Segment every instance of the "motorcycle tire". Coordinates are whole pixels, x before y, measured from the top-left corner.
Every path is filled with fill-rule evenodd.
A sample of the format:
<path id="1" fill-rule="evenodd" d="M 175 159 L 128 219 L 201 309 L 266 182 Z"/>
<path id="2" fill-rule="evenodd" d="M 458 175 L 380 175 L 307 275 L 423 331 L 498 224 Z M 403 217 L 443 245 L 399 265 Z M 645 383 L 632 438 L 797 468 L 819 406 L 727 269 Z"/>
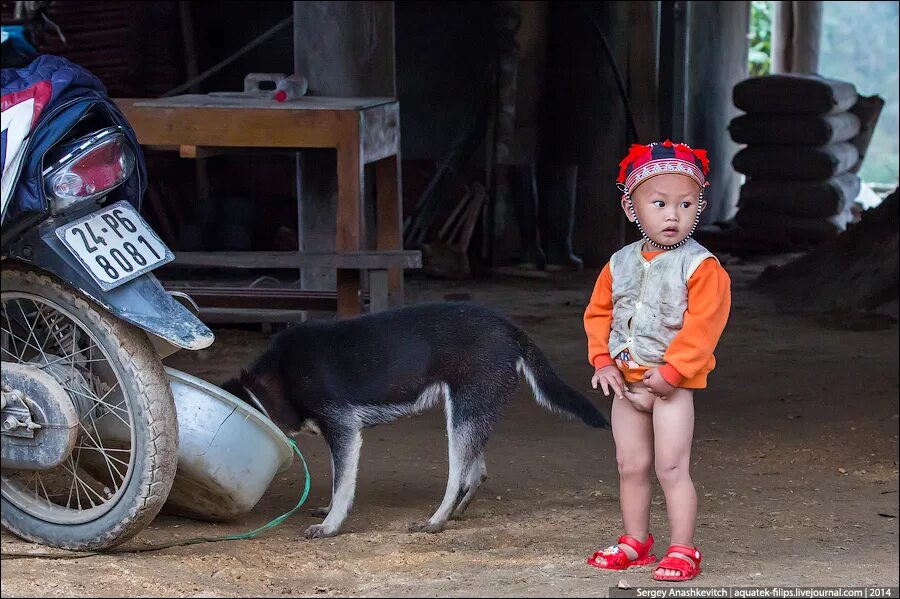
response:
<path id="1" fill-rule="evenodd" d="M 79 474 L 79 461 L 70 459 L 73 478 L 69 492 L 69 504 L 64 506 L 54 503 L 59 494 L 51 494 L 45 487 L 46 500 L 29 503 L 28 488 L 23 482 L 29 473 L 2 471 L 2 525 L 19 537 L 42 544 L 72 550 L 101 550 L 126 542 L 148 525 L 166 501 L 176 474 L 178 446 L 178 427 L 174 401 L 162 363 L 143 331 L 117 318 L 59 280 L 39 271 L 13 265 L 2 270 L 2 290 L 3 314 L 0 325 L 12 329 L 22 305 L 47 305 L 46 310 L 36 312 L 46 319 L 55 319 L 51 309 L 84 329 L 83 337 L 92 343 L 87 355 L 100 355 L 107 362 L 97 367 L 106 376 L 115 376 L 122 387 L 105 385 L 118 403 L 106 412 L 114 412 L 128 427 L 128 468 L 112 489 L 95 484 L 89 474 Z M 94 446 L 82 440 L 86 454 L 105 447 L 98 428 L 91 434 L 86 427 L 85 432 Z M 125 457 L 105 458 L 111 480 L 124 469 Z M 72 486 L 79 497 L 75 510 L 71 506 Z M 10 351 L 3 352 L 3 361 L 17 361 Z M 12 343 L 21 348 L 22 336 L 14 336 Z M 91 374 L 81 380 L 97 380 L 92 368 Z M 40 496 L 40 487 L 35 483 L 35 499 Z M 89 503 L 100 506 L 81 509 Z M 38 333 L 32 346 L 39 345 Z M 71 369 L 77 367 L 73 356 Z"/>

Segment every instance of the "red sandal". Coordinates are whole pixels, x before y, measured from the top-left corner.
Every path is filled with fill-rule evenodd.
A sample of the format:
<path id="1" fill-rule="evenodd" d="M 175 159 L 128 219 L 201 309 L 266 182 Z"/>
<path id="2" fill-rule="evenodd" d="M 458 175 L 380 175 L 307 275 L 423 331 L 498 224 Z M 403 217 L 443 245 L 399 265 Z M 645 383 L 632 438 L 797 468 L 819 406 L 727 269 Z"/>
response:
<path id="1" fill-rule="evenodd" d="M 597 551 L 587 560 L 588 564 L 600 569 L 613 570 L 622 570 L 634 566 L 648 565 L 656 562 L 656 556 L 650 553 L 654 542 L 652 535 L 648 535 L 647 541 L 642 543 L 633 537 L 627 535 L 619 536 L 617 543 L 628 545 L 634 549 L 637 554 L 636 559 L 631 560 L 623 550 L 616 545 L 611 546 L 601 551 Z"/>
<path id="2" fill-rule="evenodd" d="M 693 579 L 701 573 L 700 563 L 702 559 L 702 555 L 696 547 L 692 547 L 681 545 L 671 545 L 668 549 L 666 556 L 660 561 L 654 574 L 653 578 L 658 581 L 685 581 Z M 661 575 L 657 573 L 661 569 L 669 569 L 679 571 L 678 575 L 671 576 Z"/>

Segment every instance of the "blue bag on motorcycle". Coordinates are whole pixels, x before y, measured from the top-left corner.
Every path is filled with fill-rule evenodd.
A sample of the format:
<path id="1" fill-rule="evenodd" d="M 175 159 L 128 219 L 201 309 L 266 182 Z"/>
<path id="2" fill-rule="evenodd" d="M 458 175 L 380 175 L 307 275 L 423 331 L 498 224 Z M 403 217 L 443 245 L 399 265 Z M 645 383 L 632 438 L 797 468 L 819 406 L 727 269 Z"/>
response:
<path id="1" fill-rule="evenodd" d="M 93 74 L 63 58 L 45 55 L 34 60 L 26 69 L 2 69 L 3 162 L 3 217 L 0 245 L 1 256 L 47 271 L 112 313 L 176 347 L 199 349 L 213 342 L 212 332 L 179 302 L 168 295 L 151 270 L 175 257 L 137 213 L 147 183 L 146 169 L 140 145 L 130 124 L 108 96 L 102 83 Z M 107 230 L 96 218 L 110 224 L 109 243 L 92 232 L 91 226 L 105 234 Z M 72 242 L 79 234 L 84 243 L 83 250 Z M 116 258 L 119 270 L 109 260 Z"/>
<path id="2" fill-rule="evenodd" d="M 128 140 L 135 155 L 135 168 L 128 180 L 110 192 L 106 199 L 109 203 L 126 198 L 138 209 L 147 184 L 146 169 L 140 146 L 130 125 L 108 96 L 102 82 L 88 71 L 62 57 L 42 55 L 24 69 L 2 69 L 2 150 L 0 154 L 2 161 L 3 245 L 7 244 L 24 223 L 43 217 L 50 210 L 43 188 L 44 158 L 47 152 L 89 114 L 99 115 L 111 125 L 118 127 Z"/>

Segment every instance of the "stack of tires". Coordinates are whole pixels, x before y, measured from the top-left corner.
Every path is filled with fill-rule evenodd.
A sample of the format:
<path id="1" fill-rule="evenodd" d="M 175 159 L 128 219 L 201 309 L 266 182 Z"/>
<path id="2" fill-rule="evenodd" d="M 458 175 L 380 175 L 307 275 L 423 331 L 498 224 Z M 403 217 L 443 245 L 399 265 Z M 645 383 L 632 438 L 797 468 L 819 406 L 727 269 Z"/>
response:
<path id="1" fill-rule="evenodd" d="M 860 178 L 856 176 L 861 160 L 860 150 L 853 143 L 861 130 L 860 118 L 850 110 L 857 103 L 858 95 L 853 84 L 814 76 L 792 74 L 757 77 L 739 82 L 732 91 L 735 106 L 746 112 L 731 121 L 729 131 L 734 142 L 747 145 L 733 159 L 734 168 L 748 177 L 740 192 L 736 222 L 752 237 L 769 240 L 781 246 L 805 246 L 818 244 L 834 237 L 844 230 L 852 218 L 851 207 L 860 190 Z"/>

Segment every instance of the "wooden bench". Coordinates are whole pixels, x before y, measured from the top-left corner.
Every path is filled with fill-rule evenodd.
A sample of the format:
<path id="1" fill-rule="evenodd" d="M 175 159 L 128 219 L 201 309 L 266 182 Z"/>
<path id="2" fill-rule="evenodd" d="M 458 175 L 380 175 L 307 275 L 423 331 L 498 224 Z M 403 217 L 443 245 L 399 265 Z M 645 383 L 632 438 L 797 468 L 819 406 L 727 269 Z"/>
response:
<path id="1" fill-rule="evenodd" d="M 175 267 L 245 269 L 275 269 L 296 270 L 302 268 L 333 268 L 343 275 L 342 280 L 355 280 L 355 284 L 339 289 L 335 292 L 292 289 L 166 285 L 166 289 L 187 292 L 204 311 L 217 310 L 218 316 L 237 315 L 239 310 L 277 310 L 288 311 L 311 310 L 337 310 L 340 316 L 348 316 L 360 312 L 366 301 L 370 312 L 382 311 L 397 303 L 391 296 L 388 272 L 392 269 L 421 268 L 422 260 L 420 251 L 369 251 L 332 253 L 276 251 L 178 252 L 173 263 Z M 363 278 L 368 278 L 368 294 L 362 291 Z"/>
<path id="2" fill-rule="evenodd" d="M 359 313 L 361 308 L 361 272 L 368 272 L 370 309 L 376 311 L 387 307 L 387 301 L 403 303 L 403 268 L 421 268 L 421 256 L 402 251 L 402 203 L 400 189 L 400 134 L 399 103 L 393 98 L 336 98 L 305 96 L 294 101 L 279 103 L 271 99 L 234 92 L 204 95 L 194 94 L 156 99 L 116 98 L 116 103 L 129 121 L 142 145 L 176 151 L 184 158 L 204 158 L 238 149 L 255 148 L 298 150 L 308 148 L 334 149 L 336 153 L 337 198 L 334 244 L 337 253 L 323 254 L 258 252 L 211 252 L 203 256 L 192 252 L 176 254 L 176 263 L 185 266 L 223 267 L 244 268 L 335 268 L 337 312 L 340 317 Z M 365 191 L 366 165 L 373 165 L 375 184 L 375 231 L 365 231 Z M 365 252 L 367 238 L 375 241 L 376 252 Z M 301 231 L 298 226 L 298 247 L 305 250 Z M 385 278 L 390 293 L 383 291 Z"/>

